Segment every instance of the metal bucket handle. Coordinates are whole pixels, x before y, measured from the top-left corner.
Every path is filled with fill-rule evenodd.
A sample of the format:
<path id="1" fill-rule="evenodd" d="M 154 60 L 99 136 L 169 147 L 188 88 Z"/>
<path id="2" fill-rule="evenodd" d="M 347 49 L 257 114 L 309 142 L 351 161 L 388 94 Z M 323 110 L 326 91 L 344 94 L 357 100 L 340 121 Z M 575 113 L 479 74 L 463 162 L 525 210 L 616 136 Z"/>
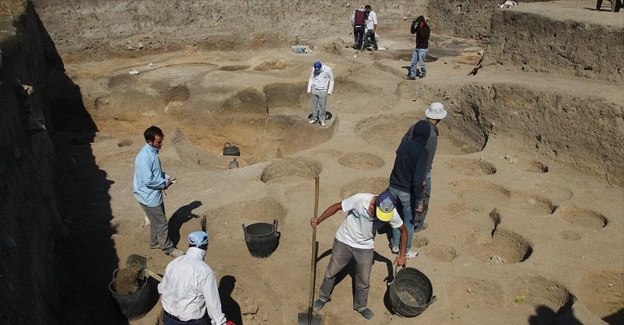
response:
<path id="1" fill-rule="evenodd" d="M 247 233 L 245 224 L 242 224 L 243 231 L 244 231 L 245 237 L 247 240 L 248 233 Z M 276 232 L 277 232 L 278 222 L 277 218 L 276 220 L 275 218 L 273 224 Z"/>
<path id="2" fill-rule="evenodd" d="M 229 142 L 225 142 L 224 147 L 224 148 L 228 148 L 232 146 Z"/>
<path id="3" fill-rule="evenodd" d="M 424 305 L 418 307 L 424 307 L 425 309 L 427 308 L 435 302 L 436 302 L 437 298 L 436 296 L 432 296 L 432 297 L 429 302 L 428 302 Z M 397 265 L 395 268 L 393 281 L 395 280 L 399 270 L 399 266 Z M 390 287 L 392 282 L 388 282 L 387 286 Z M 403 268 L 407 267 L 405 265 L 401 267 Z M 396 308 L 393 308 L 395 312 L 396 312 Z"/>

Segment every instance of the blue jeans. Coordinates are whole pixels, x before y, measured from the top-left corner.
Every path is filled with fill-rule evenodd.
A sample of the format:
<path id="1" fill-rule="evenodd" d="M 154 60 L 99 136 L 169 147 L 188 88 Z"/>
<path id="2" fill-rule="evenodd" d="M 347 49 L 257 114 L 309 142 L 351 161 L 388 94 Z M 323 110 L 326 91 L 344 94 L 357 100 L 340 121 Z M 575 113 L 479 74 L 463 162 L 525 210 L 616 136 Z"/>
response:
<path id="1" fill-rule="evenodd" d="M 426 175 L 426 184 L 424 190 L 424 196 L 425 194 L 424 203 L 424 207 L 423 212 L 419 213 L 416 214 L 414 223 L 416 228 L 422 228 L 425 219 L 428 211 L 428 208 L 431 192 L 432 187 L 431 182 L 431 171 L 429 171 Z"/>
<path id="2" fill-rule="evenodd" d="M 414 201 L 415 201 L 413 197 L 410 193 L 401 191 L 390 187 L 389 192 L 400 202 L 402 209 L 400 213 L 408 233 L 407 242 L 406 252 L 408 252 L 411 247 L 413 237 L 414 233 L 414 212 L 412 208 Z M 399 229 L 392 228 L 392 232 L 393 234 L 392 238 L 391 243 L 393 247 L 399 247 L 400 241 L 400 237 L 401 233 Z"/>
<path id="3" fill-rule="evenodd" d="M 413 54 L 411 65 L 411 75 L 408 77 L 419 77 L 424 78 L 426 74 L 426 67 L 425 60 L 428 49 L 415 48 Z M 417 67 L 418 64 L 420 64 L 420 73 L 418 72 Z"/>

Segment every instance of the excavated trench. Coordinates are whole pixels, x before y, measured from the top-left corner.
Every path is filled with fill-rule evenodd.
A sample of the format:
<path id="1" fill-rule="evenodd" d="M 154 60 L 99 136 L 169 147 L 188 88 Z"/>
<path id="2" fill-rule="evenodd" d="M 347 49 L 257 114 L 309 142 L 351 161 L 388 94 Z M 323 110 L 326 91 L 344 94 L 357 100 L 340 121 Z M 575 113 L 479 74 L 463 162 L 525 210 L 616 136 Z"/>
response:
<path id="1" fill-rule="evenodd" d="M 419 99 L 426 103 L 442 99 L 451 112 L 442 125 L 441 154 L 459 156 L 484 151 L 492 135 L 512 137 L 533 145 L 542 156 L 607 179 L 610 184 L 622 184 L 624 177 L 624 124 L 621 97 L 599 95 L 602 86 L 610 92 L 622 84 L 621 60 L 610 57 L 609 52 L 621 53 L 622 42 L 606 48 L 601 44 L 621 39 L 622 29 L 570 22 L 554 23 L 547 18 L 538 18 L 542 35 L 523 30 L 534 24 L 535 16 L 524 13 L 479 14 L 467 5 L 456 7 L 454 14 L 479 18 L 462 20 L 458 27 L 474 38 L 495 40 L 486 51 L 489 66 L 511 74 L 491 82 L 483 82 L 484 69 L 471 79 L 446 84 L 426 83 L 418 87 Z M 332 140 L 341 124 L 339 115 L 326 129 L 307 127 L 308 100 L 296 65 L 280 60 L 261 58 L 249 62 L 164 64 L 157 62 L 141 67 L 139 75 L 129 74 L 131 66 L 119 68 L 94 81 L 102 87 L 83 89 L 84 105 L 93 119 L 107 126 L 139 123 L 147 119 L 169 117 L 167 125 L 176 127 L 169 137 L 181 156 L 204 169 L 226 169 L 229 158 L 222 155 L 226 142 L 240 147 L 242 165 L 271 161 L 262 173 L 261 182 L 272 183 L 293 177 L 314 177 L 322 168 L 319 162 L 292 156 Z M 49 36 L 34 10 L 29 16 L 44 36 L 36 46 L 49 48 L 36 67 L 53 66 L 55 71 L 64 71 L 61 55 L 76 63 L 119 56 L 136 58 L 146 54 L 181 49 L 244 50 L 291 43 L 268 29 L 249 35 L 250 26 L 265 26 L 259 17 L 275 12 L 281 20 L 286 14 L 278 9 L 284 2 L 250 6 L 259 13 L 251 19 L 239 10 L 240 0 L 205 8 L 199 1 L 168 14 L 165 6 L 147 1 L 121 4 L 111 10 L 101 10 L 85 1 L 40 0 Z M 583 239 L 584 229 L 599 230 L 608 226 L 610 221 L 600 213 L 584 207 L 562 206 L 541 196 L 512 191 L 492 183 L 475 181 L 451 184 L 470 209 L 487 214 L 496 205 L 470 205 L 493 197 L 530 217 L 555 215 L 575 228 L 558 232 L 561 238 L 571 242 Z M 458 279 L 457 287 L 476 286 L 491 295 L 477 302 L 495 306 L 527 295 L 531 306 L 545 305 L 554 310 L 567 310 L 576 299 L 563 284 L 540 276 L 528 275 L 516 278 L 506 292 L 496 280 Z M 19 299 L 20 307 L 35 311 L 48 310 L 35 317 L 20 312 L 15 319 L 27 324 L 67 321 L 58 305 L 41 306 L 41 296 L 55 296 L 60 289 L 49 279 L 50 253 L 34 264 L 13 260 L 20 268 L 40 270 L 17 290 L 30 289 L 33 283 L 42 283 L 43 292 L 33 290 L 35 299 Z M 533 255 L 533 242 L 508 229 L 500 229 L 489 238 L 470 242 L 478 260 L 521 264 Z M 605 271 L 585 275 L 584 287 L 578 294 L 595 314 L 603 318 L 623 307 L 618 294 L 622 288 L 622 272 Z M 413 121 L 413 113 L 382 112 L 379 119 L 360 118 L 353 127 L 355 135 L 379 151 L 392 147 Z M 278 201 L 256 201 L 205 211 L 216 218 L 210 229 L 225 228 L 228 215 L 259 211 L 269 215 L 283 216 L 285 209 Z M 384 167 L 384 161 L 377 155 L 361 152 L 339 155 L 337 164 L 358 171 L 369 171 Z M 497 170 L 490 162 L 456 157 L 447 166 L 466 176 L 495 175 Z M 386 177 L 361 177 L 338 188 L 341 198 L 362 191 L 378 193 L 387 187 Z M 62 119 L 68 101 L 54 101 L 44 114 L 51 115 L 58 129 L 70 133 L 80 131 L 79 120 Z M 32 26 L 18 25 L 25 33 L 3 32 L 0 36 L 11 38 L 9 50 L 17 50 L 15 58 L 35 56 L 33 51 L 22 46 L 34 40 L 27 37 Z M 32 164 L 51 158 L 23 155 L 24 147 L 37 138 L 28 132 L 28 140 L 11 132 L 5 138 L 17 139 L 21 146 L 2 145 L 17 158 Z M 458 254 L 453 247 L 431 246 L 426 238 L 419 238 L 413 245 L 431 251 L 435 261 L 452 262 Z M 579 80 L 543 79 L 539 82 L 518 76 L 526 72 L 583 78 L 601 82 L 580 90 L 569 86 Z M 18 60 L 10 76 L 16 80 L 31 74 L 33 83 L 43 79 L 39 70 Z M 32 211 L 32 215 L 44 215 L 51 219 L 32 227 L 44 232 L 59 220 L 55 204 L 48 202 L 44 211 Z M 411 50 L 373 52 L 372 60 L 410 61 Z M 599 55 L 582 52 L 571 56 L 567 47 L 579 33 Z M 318 18 L 310 16 L 293 25 L 285 34 L 298 41 L 312 39 L 309 35 L 295 35 L 298 28 L 312 25 Z M 522 161 L 518 168 L 532 173 L 549 173 L 549 166 L 539 161 Z M 523 52 L 529 34 L 548 59 L 535 64 L 533 51 Z M 75 211 L 90 209 L 86 206 L 72 207 L 64 198 L 66 223 L 84 217 Z M 360 89 L 368 85 L 353 75 L 338 80 L 347 88 Z M 399 13 L 395 22 L 401 23 L 404 10 L 414 4 L 410 1 L 399 1 L 387 11 Z M 74 298 L 63 300 L 86 304 L 93 302 L 87 289 L 81 287 Z M 260 83 L 239 78 L 235 74 L 264 72 L 269 76 Z M 89 307 L 77 305 L 83 319 L 102 316 L 111 307 L 105 304 L 99 314 L 89 315 Z M 106 266 L 118 262 L 111 242 L 107 243 Z M 59 159 L 62 170 L 82 167 L 69 157 Z M 431 53 L 428 63 L 457 52 L 451 46 L 447 52 Z M 114 230 L 101 225 L 95 232 L 109 241 Z M 442 17 L 442 2 L 431 4 L 431 17 Z M 126 15 L 136 12 L 161 24 L 133 20 Z M 70 135 L 72 151 L 90 142 Z M 344 16 L 342 9 L 328 7 L 329 20 Z M 19 278 L 2 264 L 0 271 L 5 280 Z M 401 101 L 390 90 L 379 96 L 393 103 Z M 19 303 L 6 292 L 0 294 L 1 302 L 11 301 L 11 309 Z M 54 238 L 45 233 L 37 247 L 47 247 Z M 316 11 L 311 4 L 296 4 L 307 15 Z M 116 143 L 119 148 L 131 147 L 133 140 L 125 138 Z M 128 23 L 116 25 L 110 14 L 125 18 Z M 20 255 L 40 256 L 25 248 L 18 247 Z M 105 179 L 93 160 L 94 178 Z M 101 216 L 101 224 L 108 226 L 109 210 Z M 35 108 L 41 108 L 44 97 L 35 97 Z M 86 239 L 77 237 L 76 244 L 88 247 Z M 242 30 L 227 30 L 244 20 Z M 110 184 L 102 187 L 102 202 L 110 199 L 104 195 Z M 20 231 L 19 226 L 2 224 L 6 229 Z M 18 220 L 17 208 L 6 216 Z M 391 73 L 402 76 L 406 72 L 399 67 Z M 40 194 L 50 202 L 51 190 Z M 371 89 L 381 92 L 385 86 L 373 85 Z M 600 284 L 605 292 L 594 291 L 595 284 Z M 610 297 L 608 304 L 592 303 Z M 370 103 L 363 99 L 353 99 L 365 106 Z M 56 44 L 61 54 L 48 50 Z M 3 98 L 16 96 L 0 90 Z M 240 231 L 239 226 L 228 225 L 231 231 Z M 4 248 L 12 242 L 2 236 Z M 169 37 L 174 29 L 182 37 Z M 468 0 L 473 9 L 483 8 Z M 358 113 L 353 106 L 344 112 Z M 9 168 L 1 164 L 0 175 Z M 438 27 L 454 23 L 452 18 Z M 29 185 L 20 183 L 26 194 Z M 554 33 L 568 28 L 574 32 Z M 482 28 L 461 27 L 476 24 Z M 78 273 L 79 279 L 91 275 Z M 63 292 L 65 299 L 74 293 Z M 318 48 L 336 48 L 326 44 Z M 88 150 L 80 153 L 90 158 Z M 50 86 L 48 92 L 59 90 Z"/>

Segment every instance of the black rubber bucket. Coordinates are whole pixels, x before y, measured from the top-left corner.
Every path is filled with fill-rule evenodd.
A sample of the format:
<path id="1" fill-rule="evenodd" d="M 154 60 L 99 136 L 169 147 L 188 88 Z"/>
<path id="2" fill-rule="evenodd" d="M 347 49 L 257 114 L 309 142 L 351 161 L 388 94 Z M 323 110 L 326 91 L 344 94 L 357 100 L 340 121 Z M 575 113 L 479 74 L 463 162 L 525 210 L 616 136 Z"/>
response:
<path id="1" fill-rule="evenodd" d="M 240 150 L 238 146 L 230 144 L 231 143 L 227 142 L 224 144 L 223 151 L 223 155 L 226 156 L 240 156 Z"/>
<path id="2" fill-rule="evenodd" d="M 436 298 L 433 294 L 432 284 L 428 278 L 421 272 L 415 268 L 405 267 L 398 271 L 392 283 L 388 289 L 388 294 L 390 301 L 392 312 L 403 317 L 414 317 L 419 315 L 426 310 L 429 306 L 435 302 Z"/>
<path id="3" fill-rule="evenodd" d="M 140 287 L 137 291 L 130 293 L 119 293 L 114 290 L 113 284 L 119 269 L 116 269 L 113 273 L 113 279 L 109 285 L 109 291 L 111 292 L 112 296 L 116 302 L 120 312 L 129 320 L 137 319 L 143 316 L 149 312 L 153 306 L 152 291 L 152 287 L 145 278 Z"/>
<path id="4" fill-rule="evenodd" d="M 246 244 L 249 251 L 253 257 L 262 258 L 268 257 L 273 253 L 276 248 L 278 243 L 277 220 L 274 220 L 273 224 L 267 223 L 256 223 L 246 226 L 243 224 L 243 228 Z"/>

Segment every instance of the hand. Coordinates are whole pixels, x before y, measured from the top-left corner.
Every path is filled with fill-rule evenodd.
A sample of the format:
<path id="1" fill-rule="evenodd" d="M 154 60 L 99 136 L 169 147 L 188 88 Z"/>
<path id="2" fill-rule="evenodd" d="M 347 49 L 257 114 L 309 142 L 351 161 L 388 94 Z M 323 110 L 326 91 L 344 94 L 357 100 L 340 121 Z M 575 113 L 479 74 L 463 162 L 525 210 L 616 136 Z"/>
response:
<path id="1" fill-rule="evenodd" d="M 395 264 L 397 264 L 399 266 L 405 266 L 406 264 L 407 259 L 405 255 L 401 255 L 403 256 L 398 256 L 395 260 Z"/>
<path id="2" fill-rule="evenodd" d="M 423 202 L 420 202 L 418 205 L 417 209 L 416 210 L 417 213 L 422 213 L 424 210 L 424 206 Z"/>
<path id="3" fill-rule="evenodd" d="M 320 222 L 318 219 L 319 218 L 313 218 L 310 220 L 310 224 L 312 228 L 316 228 Z"/>

